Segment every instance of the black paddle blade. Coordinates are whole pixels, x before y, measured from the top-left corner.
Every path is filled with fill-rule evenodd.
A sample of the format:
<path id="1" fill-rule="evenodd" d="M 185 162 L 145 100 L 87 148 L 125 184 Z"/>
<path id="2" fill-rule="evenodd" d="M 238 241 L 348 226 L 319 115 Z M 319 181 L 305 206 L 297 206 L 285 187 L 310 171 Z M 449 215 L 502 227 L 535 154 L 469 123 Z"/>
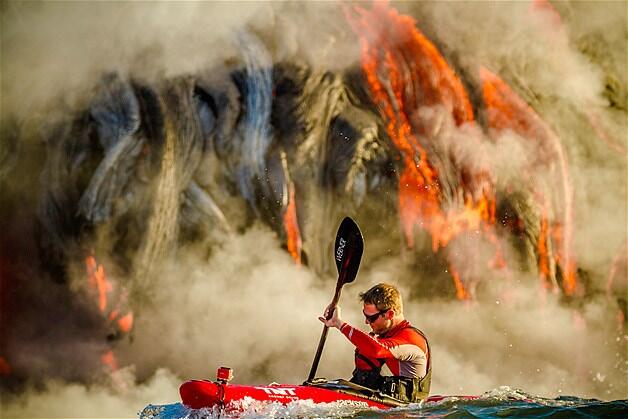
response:
<path id="1" fill-rule="evenodd" d="M 334 250 L 334 255 L 339 275 L 339 283 L 344 284 L 352 282 L 356 277 L 363 252 L 363 240 L 361 232 L 355 221 L 346 216 L 340 225 L 337 233 Z"/>

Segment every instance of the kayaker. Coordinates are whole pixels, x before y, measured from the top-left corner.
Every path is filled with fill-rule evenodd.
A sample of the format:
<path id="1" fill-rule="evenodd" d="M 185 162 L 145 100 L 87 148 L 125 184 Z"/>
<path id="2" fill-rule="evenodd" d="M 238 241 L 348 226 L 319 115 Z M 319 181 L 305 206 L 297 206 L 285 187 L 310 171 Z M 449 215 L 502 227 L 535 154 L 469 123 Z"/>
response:
<path id="1" fill-rule="evenodd" d="M 371 328 L 373 332 L 367 333 L 354 327 L 341 319 L 341 309 L 337 306 L 330 319 L 326 320 L 330 307 L 325 308 L 325 317 L 318 317 L 325 325 L 339 329 L 356 347 L 355 356 L 355 368 L 351 381 L 357 384 L 374 389 L 403 401 L 418 402 L 428 396 L 431 380 L 431 353 L 427 339 L 422 332 L 414 327 L 404 318 L 402 298 L 397 288 L 391 284 L 381 283 L 358 295 L 363 303 L 363 312 L 366 322 Z M 388 367 L 393 376 L 382 376 L 381 371 L 384 364 Z"/>

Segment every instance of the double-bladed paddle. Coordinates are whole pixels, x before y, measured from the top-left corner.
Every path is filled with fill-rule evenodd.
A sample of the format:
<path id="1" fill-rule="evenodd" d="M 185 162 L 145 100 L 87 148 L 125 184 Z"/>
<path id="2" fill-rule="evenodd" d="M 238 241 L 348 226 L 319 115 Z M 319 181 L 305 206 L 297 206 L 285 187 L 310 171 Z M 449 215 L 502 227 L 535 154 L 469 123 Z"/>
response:
<path id="1" fill-rule="evenodd" d="M 326 316 L 328 320 L 331 318 L 339 300 L 342 288 L 345 284 L 353 282 L 356 278 L 363 252 L 363 239 L 359 228 L 355 222 L 350 217 L 346 217 L 339 226 L 335 241 L 334 252 L 334 256 L 338 272 L 338 278 L 335 293 Z M 328 330 L 326 324 L 323 329 L 314 360 L 307 381 L 313 380 L 315 376 L 326 339 Z"/>

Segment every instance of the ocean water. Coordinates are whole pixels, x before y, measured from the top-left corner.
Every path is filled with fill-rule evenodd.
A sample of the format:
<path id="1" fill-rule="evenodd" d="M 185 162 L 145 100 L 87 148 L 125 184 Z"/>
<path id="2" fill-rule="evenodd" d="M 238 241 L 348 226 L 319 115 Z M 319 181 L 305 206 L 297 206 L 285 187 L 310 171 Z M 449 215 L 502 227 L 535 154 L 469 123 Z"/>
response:
<path id="1" fill-rule="evenodd" d="M 358 409 L 345 405 L 334 403 L 315 404 L 307 400 L 296 401 L 286 405 L 275 403 L 264 403 L 250 400 L 243 403 L 237 410 L 211 409 L 190 409 L 179 403 L 146 406 L 140 414 L 140 419 L 163 419 L 186 418 L 192 419 L 215 418 L 493 418 L 516 417 L 565 418 L 628 418 L 628 400 L 603 401 L 595 399 L 587 399 L 571 396 L 563 396 L 553 399 L 534 396 L 506 387 L 502 387 L 483 394 L 480 398 L 473 400 L 464 399 L 453 396 L 440 401 L 409 405 L 405 407 L 382 410 L 374 408 L 368 409 Z"/>

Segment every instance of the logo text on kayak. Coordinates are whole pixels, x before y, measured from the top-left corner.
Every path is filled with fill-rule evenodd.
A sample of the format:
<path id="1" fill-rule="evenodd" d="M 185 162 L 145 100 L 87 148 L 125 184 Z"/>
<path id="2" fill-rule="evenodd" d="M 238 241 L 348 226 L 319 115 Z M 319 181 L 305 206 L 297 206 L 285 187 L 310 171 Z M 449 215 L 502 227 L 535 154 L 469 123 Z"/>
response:
<path id="1" fill-rule="evenodd" d="M 266 394 L 271 395 L 296 396 L 295 389 L 293 388 L 285 388 L 259 387 L 255 387 L 256 389 L 263 390 Z"/>

